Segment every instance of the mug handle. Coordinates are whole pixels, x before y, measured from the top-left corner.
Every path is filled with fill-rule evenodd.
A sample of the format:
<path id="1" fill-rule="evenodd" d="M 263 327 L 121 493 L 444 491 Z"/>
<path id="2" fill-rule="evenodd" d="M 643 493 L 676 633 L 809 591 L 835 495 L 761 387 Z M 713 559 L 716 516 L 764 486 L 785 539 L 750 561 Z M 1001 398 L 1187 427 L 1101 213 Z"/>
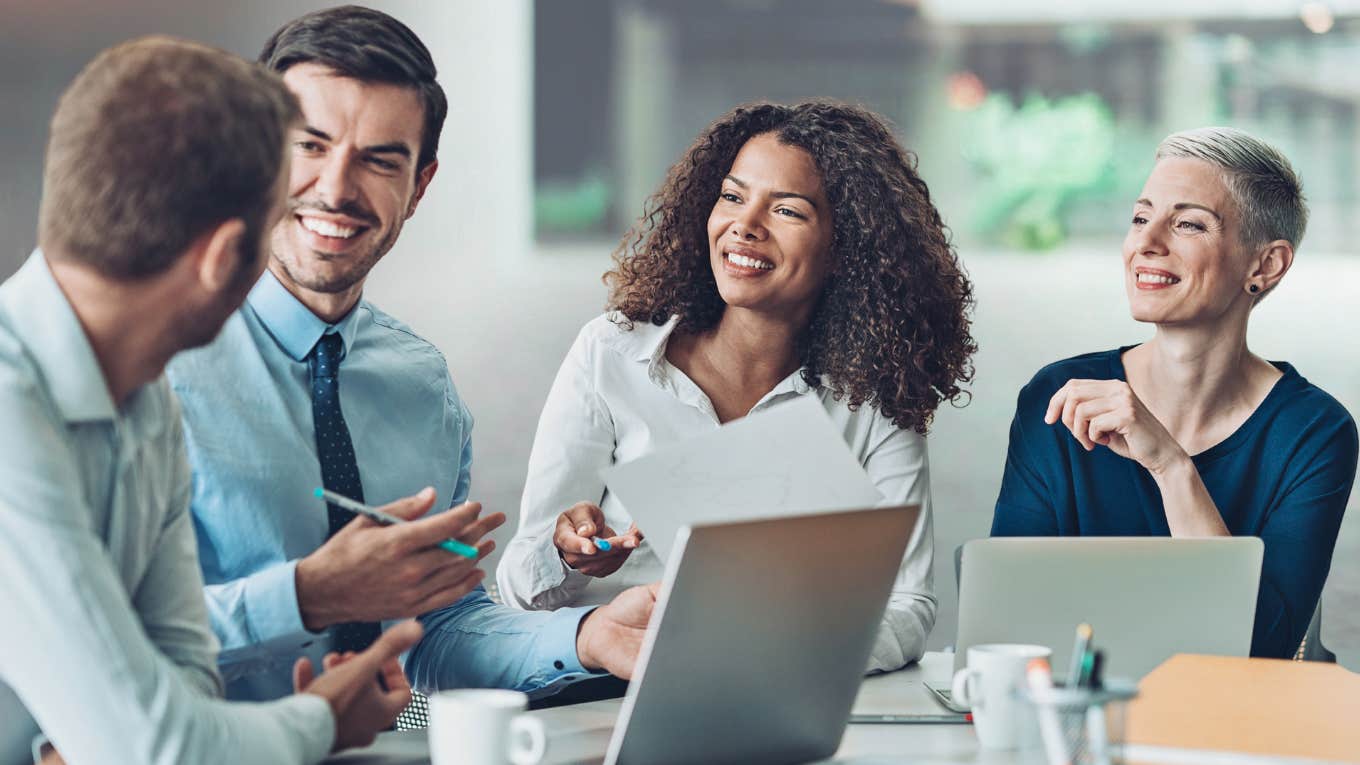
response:
<path id="1" fill-rule="evenodd" d="M 981 697 L 972 690 L 980 676 L 977 668 L 966 667 L 959 670 L 955 675 L 952 682 L 951 695 L 953 700 L 975 710 L 982 708 Z"/>
<path id="2" fill-rule="evenodd" d="M 546 734 L 542 719 L 527 715 L 518 715 L 511 720 L 510 729 L 511 744 L 510 751 L 510 760 L 513 765 L 535 765 L 541 761 L 546 753 Z"/>

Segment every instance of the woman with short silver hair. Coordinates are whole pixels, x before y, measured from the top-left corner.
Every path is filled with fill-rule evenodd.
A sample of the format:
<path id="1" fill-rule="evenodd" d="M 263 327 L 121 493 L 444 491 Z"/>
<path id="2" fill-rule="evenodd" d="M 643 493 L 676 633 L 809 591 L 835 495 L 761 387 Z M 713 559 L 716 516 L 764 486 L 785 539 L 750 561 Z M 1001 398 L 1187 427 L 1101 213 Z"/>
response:
<path id="1" fill-rule="evenodd" d="M 1251 650 L 1253 656 L 1291 657 L 1305 634 L 1322 590 L 1357 466 L 1357 430 L 1353 419 L 1335 399 L 1306 380 L 1288 363 L 1267 361 L 1249 351 L 1246 332 L 1253 307 L 1288 273 L 1306 226 L 1307 212 L 1299 179 L 1281 152 L 1248 134 L 1229 128 L 1205 128 L 1170 135 L 1156 150 L 1156 163 L 1135 205 L 1123 249 L 1125 286 L 1133 318 L 1156 326 L 1153 338 L 1141 344 L 1069 358 L 1041 369 L 1020 393 L 992 529 L 993 536 L 1259 536 L 1265 551 Z"/>

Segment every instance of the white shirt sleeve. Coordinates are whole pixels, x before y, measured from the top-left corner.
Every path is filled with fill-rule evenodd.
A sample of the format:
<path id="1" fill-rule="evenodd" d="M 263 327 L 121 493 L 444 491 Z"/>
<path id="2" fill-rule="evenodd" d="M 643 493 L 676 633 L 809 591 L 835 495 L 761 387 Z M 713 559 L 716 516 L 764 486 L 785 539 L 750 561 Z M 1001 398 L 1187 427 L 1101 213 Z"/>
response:
<path id="1" fill-rule="evenodd" d="M 519 528 L 504 553 L 497 570 L 497 582 L 505 603 L 524 609 L 553 609 L 574 603 L 590 578 L 565 565 L 552 540 L 558 516 L 577 502 L 601 503 L 606 489 L 599 470 L 612 464 L 615 445 L 614 424 L 595 386 L 596 354 L 603 352 L 589 335 L 589 324 L 578 336 L 557 374 L 540 417 L 523 492 Z"/>
<path id="2" fill-rule="evenodd" d="M 917 526 L 909 542 L 893 588 L 880 630 L 871 653 L 868 672 L 895 670 L 920 658 L 925 652 L 926 639 L 935 622 L 937 603 L 933 590 L 933 527 L 927 446 L 925 438 L 914 432 L 898 429 L 884 418 L 879 424 L 890 431 L 869 453 L 863 464 L 868 475 L 885 498 L 885 505 L 920 504 L 921 508 Z"/>
<path id="3" fill-rule="evenodd" d="M 230 704 L 205 693 L 216 688 L 203 613 L 201 578 L 193 549 L 186 501 L 168 518 L 143 581 L 129 588 L 101 538 L 90 527 L 94 514 L 78 491 L 79 479 L 58 434 L 31 419 L 19 429 L 28 443 L 28 456 L 6 465 L 0 474 L 6 485 L 0 503 L 0 609 L 12 626 L 0 632 L 0 677 L 70 764 L 117 762 L 169 765 L 173 763 L 317 762 L 327 754 L 334 739 L 334 718 L 324 698 L 305 694 L 265 704 Z M 151 608 L 145 624 L 137 608 Z M 165 650 L 152 640 L 165 640 Z"/>

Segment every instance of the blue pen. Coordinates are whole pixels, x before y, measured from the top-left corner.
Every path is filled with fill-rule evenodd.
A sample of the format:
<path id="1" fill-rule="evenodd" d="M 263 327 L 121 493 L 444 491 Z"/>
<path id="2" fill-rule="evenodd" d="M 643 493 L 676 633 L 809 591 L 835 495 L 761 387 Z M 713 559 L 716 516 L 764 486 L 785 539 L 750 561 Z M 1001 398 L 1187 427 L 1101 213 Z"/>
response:
<path id="1" fill-rule="evenodd" d="M 384 525 L 399 525 L 409 522 L 403 519 L 390 515 L 379 510 L 334 492 L 318 487 L 313 492 L 315 497 L 326 501 L 356 514 L 362 515 Z M 477 560 L 479 551 L 474 547 L 454 539 L 439 541 L 438 546 L 450 552 L 472 560 Z"/>

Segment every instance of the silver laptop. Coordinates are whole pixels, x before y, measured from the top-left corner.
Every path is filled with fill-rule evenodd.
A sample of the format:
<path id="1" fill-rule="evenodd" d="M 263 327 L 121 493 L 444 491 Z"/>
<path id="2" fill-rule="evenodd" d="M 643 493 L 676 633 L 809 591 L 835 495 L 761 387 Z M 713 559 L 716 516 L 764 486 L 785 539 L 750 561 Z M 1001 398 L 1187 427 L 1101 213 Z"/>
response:
<path id="1" fill-rule="evenodd" d="M 637 665 L 604 760 L 610 765 L 689 763 L 800 763 L 829 757 L 838 748 L 898 570 L 919 514 L 915 505 L 684 528 L 679 531 Z"/>
<path id="2" fill-rule="evenodd" d="M 1139 679 L 1176 652 L 1246 657 L 1250 648 L 1263 552 L 1263 542 L 1253 537 L 1180 539 L 1066 537 L 1062 538 L 997 538 L 973 540 L 964 545 L 959 590 L 959 621 L 955 659 L 955 669 L 965 665 L 967 648 L 978 644 L 1004 642 L 1041 644 L 1052 648 L 1055 675 L 1065 677 L 1078 623 L 1090 623 L 1094 631 L 1093 644 L 1105 651 L 1104 676 Z"/>

